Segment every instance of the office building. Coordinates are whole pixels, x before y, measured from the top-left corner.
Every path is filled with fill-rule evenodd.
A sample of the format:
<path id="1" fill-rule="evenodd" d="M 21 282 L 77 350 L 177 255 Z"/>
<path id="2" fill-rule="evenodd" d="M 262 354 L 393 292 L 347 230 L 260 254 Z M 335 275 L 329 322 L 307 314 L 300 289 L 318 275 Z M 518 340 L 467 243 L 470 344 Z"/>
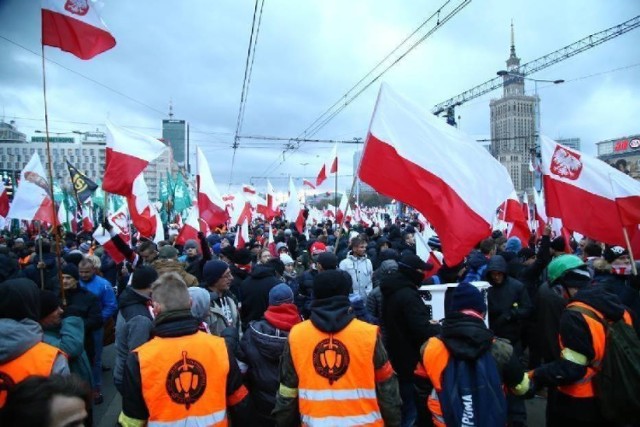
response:
<path id="1" fill-rule="evenodd" d="M 615 138 L 595 143 L 597 147 L 598 158 L 604 161 L 617 169 L 626 173 L 635 179 L 640 179 L 640 133 L 632 136 Z"/>

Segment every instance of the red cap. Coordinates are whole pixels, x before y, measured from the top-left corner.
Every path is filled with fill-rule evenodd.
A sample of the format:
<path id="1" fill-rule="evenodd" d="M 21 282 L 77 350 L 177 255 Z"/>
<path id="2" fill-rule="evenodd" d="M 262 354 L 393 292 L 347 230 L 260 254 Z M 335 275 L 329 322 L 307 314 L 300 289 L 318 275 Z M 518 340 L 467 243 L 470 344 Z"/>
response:
<path id="1" fill-rule="evenodd" d="M 311 256 L 316 255 L 317 255 L 321 253 L 326 252 L 326 246 L 324 243 L 320 242 L 315 242 L 311 245 L 310 250 Z"/>

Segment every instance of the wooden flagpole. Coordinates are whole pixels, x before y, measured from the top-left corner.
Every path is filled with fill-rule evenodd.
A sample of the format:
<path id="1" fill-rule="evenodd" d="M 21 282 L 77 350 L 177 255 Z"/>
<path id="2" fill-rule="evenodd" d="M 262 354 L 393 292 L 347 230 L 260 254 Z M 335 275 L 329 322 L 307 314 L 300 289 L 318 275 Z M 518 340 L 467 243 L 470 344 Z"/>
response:
<path id="1" fill-rule="evenodd" d="M 57 225 L 57 214 L 55 204 L 53 186 L 52 160 L 51 155 L 48 119 L 47 97 L 46 86 L 46 71 L 45 62 L 44 43 L 41 43 L 41 51 L 43 78 L 43 89 L 44 105 L 46 145 L 47 153 L 48 172 L 49 190 L 52 201 L 53 224 L 53 233 L 55 238 L 56 258 L 57 273 L 60 287 L 62 305 L 66 307 L 66 300 L 62 278 L 61 245 L 61 239 L 59 227 Z"/>

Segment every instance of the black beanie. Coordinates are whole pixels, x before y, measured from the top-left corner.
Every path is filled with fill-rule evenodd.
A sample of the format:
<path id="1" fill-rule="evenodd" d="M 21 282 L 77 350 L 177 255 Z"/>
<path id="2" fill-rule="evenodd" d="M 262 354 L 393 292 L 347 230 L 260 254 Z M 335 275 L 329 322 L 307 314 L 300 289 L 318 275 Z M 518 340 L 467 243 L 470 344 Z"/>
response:
<path id="1" fill-rule="evenodd" d="M 563 236 L 559 236 L 552 240 L 550 244 L 550 248 L 555 250 L 556 251 L 560 252 L 564 252 L 566 247 L 565 239 Z"/>
<path id="2" fill-rule="evenodd" d="M 454 290 L 452 294 L 451 311 L 461 311 L 467 309 L 473 310 L 478 313 L 487 313 L 487 306 L 483 294 L 473 285 L 466 282 L 461 282 Z"/>
<path id="3" fill-rule="evenodd" d="M 322 299 L 340 295 L 347 296 L 352 292 L 352 280 L 350 275 L 346 272 L 342 270 L 327 270 L 319 272 L 315 277 L 313 284 L 313 291 L 316 299 Z"/>
<path id="4" fill-rule="evenodd" d="M 51 291 L 47 290 L 40 290 L 40 318 L 42 319 L 46 317 L 57 309 L 61 306 L 60 301 L 57 294 Z"/>
<path id="5" fill-rule="evenodd" d="M 151 284 L 158 278 L 158 274 L 156 270 L 151 267 L 147 266 L 140 266 L 134 270 L 131 282 L 131 287 L 137 290 L 146 289 L 150 288 Z"/>
<path id="6" fill-rule="evenodd" d="M 62 267 L 62 274 L 64 275 L 68 275 L 74 278 L 75 280 L 79 281 L 79 272 L 78 267 L 74 264 L 70 264 L 68 263 Z"/>
<path id="7" fill-rule="evenodd" d="M 36 321 L 40 321 L 40 291 L 37 285 L 33 281 L 23 278 L 18 279 L 11 279 L 0 283 L 0 318 L 7 318 L 19 321 L 26 318 Z"/>

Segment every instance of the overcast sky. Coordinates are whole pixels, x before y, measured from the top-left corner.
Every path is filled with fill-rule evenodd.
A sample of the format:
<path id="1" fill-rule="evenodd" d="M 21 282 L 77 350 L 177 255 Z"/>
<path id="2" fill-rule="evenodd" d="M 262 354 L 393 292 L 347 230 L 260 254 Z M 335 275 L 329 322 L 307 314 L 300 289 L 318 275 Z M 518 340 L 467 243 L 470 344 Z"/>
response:
<path id="1" fill-rule="evenodd" d="M 206 152 L 214 178 L 222 191 L 226 191 L 230 178 L 233 135 L 236 125 L 254 5 L 253 1 L 104 0 L 97 3 L 103 17 L 117 41 L 117 47 L 87 62 L 54 48 L 45 48 L 46 57 L 124 95 L 118 94 L 50 62 L 47 66 L 50 130 L 56 132 L 102 128 L 107 118 L 122 126 L 130 126 L 154 136 L 161 137 L 161 119 L 167 118 L 169 99 L 173 102 L 175 118 L 191 122 L 191 140 Z M 242 134 L 295 138 L 445 1 L 316 0 L 312 1 L 265 0 L 243 125 Z M 640 14 L 639 0 L 529 0 L 474 0 L 392 68 L 382 79 L 394 88 L 428 108 L 495 76 L 504 66 L 509 53 L 510 21 L 514 22 L 517 53 L 524 63 Z M 564 85 L 540 84 L 542 133 L 553 137 L 580 137 L 584 151 L 595 155 L 595 141 L 640 133 L 640 28 L 530 76 L 540 79 L 565 79 Z M 0 38 L 0 112 L 28 135 L 44 128 L 41 58 Z M 286 189 L 285 175 L 314 177 L 332 148 L 331 144 L 305 143 L 294 153 L 287 153 L 282 162 L 284 141 L 240 140 L 233 175 L 233 184 L 254 182 L 261 190 L 266 181 L 255 177 L 269 176 L 276 189 Z M 40 53 L 40 14 L 38 1 L 0 0 L 0 36 Z M 365 137 L 378 89 L 376 82 L 313 137 L 346 140 Z M 501 96 L 498 90 L 458 107 L 460 129 L 480 139 L 489 136 L 489 99 Z M 354 145 L 339 146 L 340 167 L 342 175 L 352 175 Z M 350 187 L 351 177 L 342 178 L 340 188 Z M 530 82 L 526 90 L 534 92 Z"/>

